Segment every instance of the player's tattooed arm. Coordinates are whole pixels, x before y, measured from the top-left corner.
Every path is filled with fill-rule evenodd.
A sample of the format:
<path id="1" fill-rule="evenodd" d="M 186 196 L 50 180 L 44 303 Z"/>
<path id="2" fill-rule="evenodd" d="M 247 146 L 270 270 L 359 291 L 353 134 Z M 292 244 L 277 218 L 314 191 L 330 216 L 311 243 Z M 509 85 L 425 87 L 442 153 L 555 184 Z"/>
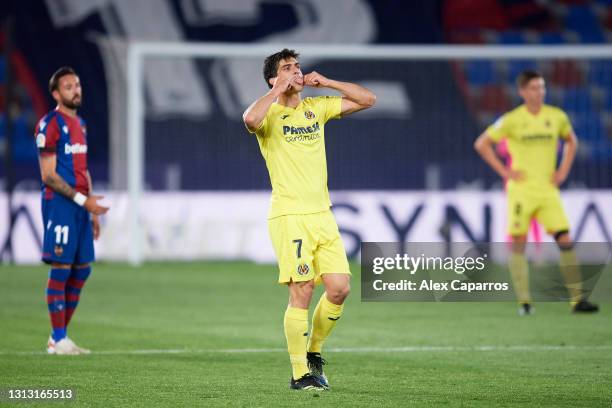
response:
<path id="1" fill-rule="evenodd" d="M 59 194 L 73 201 L 77 193 L 56 171 L 56 155 L 40 155 L 40 163 L 41 175 L 43 183 Z M 100 206 L 97 202 L 103 197 L 90 195 L 86 199 L 83 206 L 87 211 L 95 215 L 105 214 L 109 209 L 109 207 Z"/>
<path id="2" fill-rule="evenodd" d="M 40 156 L 40 160 L 41 174 L 43 183 L 59 194 L 60 194 L 69 199 L 72 200 L 76 194 L 76 191 L 55 171 L 56 165 L 56 155 L 46 155 L 44 156 Z"/>

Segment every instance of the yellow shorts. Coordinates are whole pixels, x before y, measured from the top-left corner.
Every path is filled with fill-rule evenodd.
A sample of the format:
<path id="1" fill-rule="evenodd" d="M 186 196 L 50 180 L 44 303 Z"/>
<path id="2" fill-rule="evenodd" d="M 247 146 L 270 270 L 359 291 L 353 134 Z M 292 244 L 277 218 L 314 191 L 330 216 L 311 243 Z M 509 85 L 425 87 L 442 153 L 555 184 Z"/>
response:
<path id="1" fill-rule="evenodd" d="M 321 282 L 321 275 L 327 273 L 342 273 L 351 274 L 345 250 L 335 219 L 331 210 L 322 212 L 299 215 L 285 215 L 268 220 L 269 233 L 279 263 L 279 283 L 286 284 L 292 281 L 298 282 L 314 280 L 317 285 Z"/>
<path id="2" fill-rule="evenodd" d="M 535 217 L 539 224 L 543 226 L 549 234 L 562 231 L 569 231 L 569 223 L 561 201 L 560 193 L 557 189 L 544 192 L 533 192 L 514 188 L 508 190 L 507 200 L 508 230 L 509 235 L 515 236 L 526 235 L 528 231 L 531 220 Z"/>

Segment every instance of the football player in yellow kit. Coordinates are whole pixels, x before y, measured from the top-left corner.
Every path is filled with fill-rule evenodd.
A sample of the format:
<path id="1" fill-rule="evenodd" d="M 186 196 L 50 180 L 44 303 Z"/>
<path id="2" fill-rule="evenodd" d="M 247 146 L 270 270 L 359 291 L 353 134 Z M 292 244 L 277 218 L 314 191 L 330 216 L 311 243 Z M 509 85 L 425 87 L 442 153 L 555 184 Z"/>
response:
<path id="1" fill-rule="evenodd" d="M 329 119 L 336 119 L 373 106 L 376 98 L 372 92 L 356 84 L 332 80 L 316 72 L 303 75 L 295 50 L 284 49 L 266 58 L 263 73 L 269 92 L 251 104 L 243 114 L 243 120 L 248 130 L 256 136 L 270 176 L 272 191 L 268 222 L 270 236 L 279 264 L 279 283 L 287 285 L 289 290 L 289 303 L 284 316 L 284 327 L 292 368 L 291 389 L 327 389 L 329 385 L 322 366 L 326 363 L 321 357 L 322 345 L 342 315 L 344 302 L 350 291 L 350 271 L 346 255 L 336 222 L 330 209 L 331 204 L 328 192 L 324 126 Z M 308 338 L 308 310 L 315 285 L 322 282 L 325 290 L 314 311 L 310 336 Z M 339 92 L 342 96 L 324 96 L 302 99 L 300 93 L 305 86 L 331 89 Z"/>
<path id="2" fill-rule="evenodd" d="M 581 296 L 580 272 L 569 231 L 569 223 L 561 202 L 559 187 L 566 179 L 569 173 L 576 153 L 578 142 L 567 114 L 559 108 L 545 104 L 545 80 L 538 72 L 529 70 L 520 74 L 517 79 L 518 91 L 524 103 L 501 117 L 481 134 L 475 143 L 475 148 L 485 161 L 503 178 L 507 180 L 507 217 L 508 227 L 513 243 L 509 266 L 519 304 L 519 315 L 529 315 L 534 311 L 529 290 L 528 264 L 524 254 L 529 225 L 533 216 L 553 236 L 561 251 L 560 263 L 574 312 L 597 312 L 599 307 Z M 512 158 L 512 168 L 507 168 L 494 152 L 492 145 L 507 137 L 509 151 Z M 565 141 L 561 163 L 557 167 L 557 154 L 559 139 Z"/>

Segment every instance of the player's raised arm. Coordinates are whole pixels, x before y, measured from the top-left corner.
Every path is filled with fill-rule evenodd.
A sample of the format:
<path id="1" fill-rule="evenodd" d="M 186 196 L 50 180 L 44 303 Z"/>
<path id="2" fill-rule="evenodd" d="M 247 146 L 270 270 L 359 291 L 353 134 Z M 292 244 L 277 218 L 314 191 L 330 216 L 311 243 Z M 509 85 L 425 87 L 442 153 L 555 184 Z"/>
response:
<path id="1" fill-rule="evenodd" d="M 44 155 L 40 155 L 40 166 L 42 182 L 47 186 L 57 193 L 67 198 L 76 202 L 84 207 L 89 212 L 96 215 L 101 215 L 106 213 L 110 208 L 98 205 L 97 201 L 103 197 L 97 196 L 91 196 L 87 197 L 83 194 L 79 193 L 66 182 L 56 171 L 56 167 L 57 159 L 55 154 L 48 154 Z"/>
<path id="2" fill-rule="evenodd" d="M 568 176 L 574 161 L 574 160 L 578 146 L 578 140 L 574 132 L 572 130 L 564 140 L 563 154 L 561 162 L 558 168 L 553 175 L 553 183 L 558 186 L 564 183 Z"/>
<path id="3" fill-rule="evenodd" d="M 297 83 L 302 80 L 297 74 L 289 78 L 275 78 L 274 83 L 270 91 L 250 105 L 243 114 L 243 121 L 248 129 L 253 132 L 257 130 L 261 125 L 270 107 L 278 97 L 292 87 L 292 84 Z"/>
<path id="4" fill-rule="evenodd" d="M 330 88 L 340 92 L 342 96 L 341 116 L 345 116 L 371 107 L 376 103 L 376 95 L 368 89 L 362 86 L 348 82 L 343 82 L 330 79 L 314 71 L 304 76 L 304 83 L 306 86 Z"/>
<path id="5" fill-rule="evenodd" d="M 494 147 L 495 143 L 485 130 L 477 139 L 474 144 L 474 148 L 483 159 L 498 175 L 504 179 L 520 180 L 522 177 L 522 173 L 507 168 L 495 152 Z"/>

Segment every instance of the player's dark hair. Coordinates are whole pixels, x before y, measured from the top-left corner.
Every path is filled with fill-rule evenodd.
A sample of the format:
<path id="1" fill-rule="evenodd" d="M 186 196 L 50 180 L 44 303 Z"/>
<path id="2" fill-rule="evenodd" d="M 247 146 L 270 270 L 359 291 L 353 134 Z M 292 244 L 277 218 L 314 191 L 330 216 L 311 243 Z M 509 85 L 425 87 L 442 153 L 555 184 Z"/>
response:
<path id="1" fill-rule="evenodd" d="M 62 77 L 68 75 L 77 75 L 73 68 L 72 68 L 68 66 L 64 66 L 60 68 L 51 76 L 51 77 L 49 81 L 49 90 L 51 93 L 56 90 L 58 90 L 59 82 Z"/>
<path id="2" fill-rule="evenodd" d="M 533 70 L 525 70 L 519 74 L 516 80 L 517 85 L 520 89 L 521 88 L 525 87 L 531 80 L 538 78 L 543 78 L 542 74 L 537 71 Z"/>
<path id="3" fill-rule="evenodd" d="M 291 58 L 297 59 L 300 55 L 295 51 L 286 48 L 278 52 L 267 57 L 264 62 L 263 69 L 263 73 L 264 79 L 269 88 L 273 88 L 269 81 L 272 77 L 273 78 L 277 76 L 278 66 L 279 62 L 284 59 L 285 60 Z"/>

